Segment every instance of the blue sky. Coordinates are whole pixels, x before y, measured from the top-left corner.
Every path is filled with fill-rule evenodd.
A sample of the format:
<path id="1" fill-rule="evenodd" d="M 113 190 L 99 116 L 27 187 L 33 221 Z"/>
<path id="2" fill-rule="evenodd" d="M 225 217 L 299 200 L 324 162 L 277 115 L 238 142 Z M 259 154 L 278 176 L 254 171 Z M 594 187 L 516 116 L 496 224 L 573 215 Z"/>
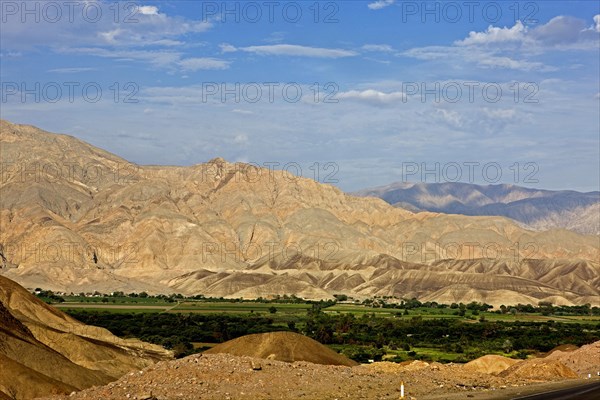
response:
<path id="1" fill-rule="evenodd" d="M 457 180 L 481 183 L 509 183 L 551 189 L 600 190 L 600 3 L 596 1 L 453 2 L 371 1 L 242 2 L 204 1 L 125 2 L 103 1 L 31 1 L 26 3 L 2 0 L 0 43 L 1 117 L 14 122 L 33 124 L 50 131 L 68 133 L 140 164 L 194 165 L 216 157 L 259 164 L 277 163 L 305 176 L 352 190 L 404 180 L 433 182 Z M 423 169 L 435 171 L 424 176 Z"/>

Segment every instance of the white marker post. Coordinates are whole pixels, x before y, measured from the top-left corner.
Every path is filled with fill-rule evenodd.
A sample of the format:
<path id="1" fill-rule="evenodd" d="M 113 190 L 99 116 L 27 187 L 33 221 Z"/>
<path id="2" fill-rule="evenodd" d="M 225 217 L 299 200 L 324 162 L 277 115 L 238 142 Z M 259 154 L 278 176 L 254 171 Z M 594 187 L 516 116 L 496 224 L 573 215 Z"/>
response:
<path id="1" fill-rule="evenodd" d="M 404 393 L 404 384 L 402 381 L 400 391 L 400 398 L 403 399 L 405 398 Z"/>

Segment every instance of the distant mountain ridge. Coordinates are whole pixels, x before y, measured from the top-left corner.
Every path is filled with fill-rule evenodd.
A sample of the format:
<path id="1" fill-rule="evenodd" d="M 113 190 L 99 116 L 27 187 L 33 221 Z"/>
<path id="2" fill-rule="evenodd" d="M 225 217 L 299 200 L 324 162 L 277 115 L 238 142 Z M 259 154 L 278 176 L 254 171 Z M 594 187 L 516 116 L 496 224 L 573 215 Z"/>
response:
<path id="1" fill-rule="evenodd" d="M 333 298 L 333 294 L 345 294 L 361 298 L 376 296 L 416 297 L 424 301 L 462 302 L 481 301 L 496 305 L 550 301 L 556 304 L 600 304 L 600 245 L 597 236 L 583 235 L 564 229 L 534 232 L 505 217 L 477 217 L 426 212 L 415 213 L 390 205 L 381 199 L 351 196 L 332 186 L 276 170 L 262 169 L 241 163 L 229 163 L 219 158 L 192 166 L 139 166 L 70 136 L 49 133 L 34 127 L 0 121 L 0 155 L 2 171 L 0 185 L 0 274 L 28 287 L 70 292 L 133 292 L 199 294 L 212 297 L 251 298 L 290 294 L 309 299 Z"/>
<path id="2" fill-rule="evenodd" d="M 502 216 L 516 220 L 535 230 L 543 230 L 562 228 L 585 234 L 600 235 L 600 192 L 596 191 L 584 193 L 570 190 L 553 191 L 522 187 L 508 184 L 492 185 L 480 185 L 454 182 L 440 183 L 412 183 L 400 182 L 384 186 L 361 190 L 353 194 L 360 196 L 378 197 L 395 206 L 404 208 L 414 212 L 425 211 L 474 216 Z"/>

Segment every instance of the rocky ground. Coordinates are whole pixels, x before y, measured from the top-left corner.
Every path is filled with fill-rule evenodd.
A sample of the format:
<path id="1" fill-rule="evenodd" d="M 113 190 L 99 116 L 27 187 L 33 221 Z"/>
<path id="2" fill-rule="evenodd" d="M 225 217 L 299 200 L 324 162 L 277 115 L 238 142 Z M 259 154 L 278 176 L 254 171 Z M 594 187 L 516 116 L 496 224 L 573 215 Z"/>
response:
<path id="1" fill-rule="evenodd" d="M 407 398 L 420 399 L 460 393 L 468 394 L 493 391 L 530 384 L 532 380 L 515 376 L 501 378 L 493 375 L 470 371 L 457 364 L 444 365 L 435 363 L 414 362 L 402 365 L 390 363 L 378 363 L 353 367 L 320 365 L 304 362 L 291 363 L 222 354 L 192 356 L 179 360 L 159 363 L 138 372 L 129 374 L 110 384 L 65 396 L 53 396 L 52 400 L 67 399 L 131 399 L 135 400 L 164 399 L 192 400 L 203 399 L 352 399 L 399 399 L 400 385 L 404 382 Z"/>

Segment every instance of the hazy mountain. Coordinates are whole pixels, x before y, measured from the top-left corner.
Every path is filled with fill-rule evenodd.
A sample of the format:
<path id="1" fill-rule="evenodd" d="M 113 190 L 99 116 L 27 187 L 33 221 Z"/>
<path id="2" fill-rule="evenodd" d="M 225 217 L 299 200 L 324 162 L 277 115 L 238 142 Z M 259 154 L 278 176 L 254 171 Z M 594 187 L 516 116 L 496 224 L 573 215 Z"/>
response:
<path id="1" fill-rule="evenodd" d="M 85 325 L 52 307 L 45 304 L 16 283 L 0 275 L 0 397 L 27 399 L 51 394 L 64 393 L 104 384 L 117 379 L 128 372 L 146 367 L 157 361 L 172 358 L 169 352 L 160 347 L 135 340 L 122 340 L 104 329 Z"/>
<path id="2" fill-rule="evenodd" d="M 461 301 L 479 300 L 494 304 L 538 301 L 544 299 L 563 304 L 586 302 L 600 303 L 599 238 L 562 230 L 534 232 L 504 217 L 470 217 L 432 213 L 413 213 L 378 199 L 349 196 L 336 188 L 281 172 L 215 159 L 207 163 L 186 167 L 136 165 L 69 136 L 52 134 L 30 126 L 0 122 L 2 179 L 0 186 L 0 272 L 26 286 L 66 291 L 146 291 L 156 293 L 174 292 L 248 298 L 278 294 L 294 294 L 308 298 L 327 298 L 339 292 L 357 296 L 387 295 Z"/>
<path id="3" fill-rule="evenodd" d="M 393 205 L 415 211 L 426 211 L 475 216 L 504 216 L 523 223 L 534 229 L 541 230 L 556 228 L 563 228 L 585 234 L 600 235 L 600 192 L 553 191 L 527 188 L 514 185 L 489 185 L 485 186 L 465 183 L 395 183 L 390 185 L 359 191 L 355 195 L 378 197 Z"/>

